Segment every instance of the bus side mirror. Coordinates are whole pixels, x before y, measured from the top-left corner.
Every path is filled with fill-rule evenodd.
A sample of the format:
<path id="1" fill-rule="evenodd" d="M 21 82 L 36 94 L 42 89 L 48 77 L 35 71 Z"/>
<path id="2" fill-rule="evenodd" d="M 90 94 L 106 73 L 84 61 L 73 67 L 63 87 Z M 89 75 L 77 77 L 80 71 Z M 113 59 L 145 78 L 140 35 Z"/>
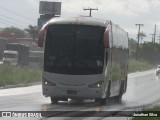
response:
<path id="1" fill-rule="evenodd" d="M 104 46 L 105 48 L 109 48 L 109 31 L 106 27 L 106 29 L 104 33 Z"/>
<path id="2" fill-rule="evenodd" d="M 47 27 L 42 27 L 39 32 L 38 37 L 38 45 L 39 47 L 43 47 L 43 44 L 45 40 L 46 28 Z"/>

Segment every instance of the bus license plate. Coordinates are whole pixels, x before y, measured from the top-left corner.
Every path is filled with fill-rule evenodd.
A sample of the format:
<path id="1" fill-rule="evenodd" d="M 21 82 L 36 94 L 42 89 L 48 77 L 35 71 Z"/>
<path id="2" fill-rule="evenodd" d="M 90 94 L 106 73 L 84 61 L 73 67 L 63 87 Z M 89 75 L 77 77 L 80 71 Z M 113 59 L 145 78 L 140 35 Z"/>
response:
<path id="1" fill-rule="evenodd" d="M 67 91 L 67 94 L 76 95 L 77 93 L 77 91 Z"/>

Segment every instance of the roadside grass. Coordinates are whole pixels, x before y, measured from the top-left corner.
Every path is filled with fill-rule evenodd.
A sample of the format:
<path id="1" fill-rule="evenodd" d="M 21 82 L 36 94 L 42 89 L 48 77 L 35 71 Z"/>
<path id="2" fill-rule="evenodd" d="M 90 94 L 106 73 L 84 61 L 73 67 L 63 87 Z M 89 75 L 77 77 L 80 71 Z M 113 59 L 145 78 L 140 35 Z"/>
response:
<path id="1" fill-rule="evenodd" d="M 148 62 L 144 61 L 138 61 L 134 59 L 130 59 L 129 62 L 129 68 L 128 69 L 129 73 L 139 71 L 149 70 L 150 69 L 155 68 L 155 65 L 149 64 Z"/>
<path id="2" fill-rule="evenodd" d="M 158 114 L 160 115 L 160 106 L 155 106 L 151 108 L 147 108 L 142 111 L 149 113 L 147 114 L 152 113 L 159 115 Z M 135 117 L 131 120 L 160 120 L 160 117 L 152 116 L 148 117 Z"/>
<path id="3" fill-rule="evenodd" d="M 31 68 L 33 69 L 31 69 L 27 67 L 17 67 L 6 65 L 0 65 L 0 86 L 11 85 L 22 83 L 29 83 L 35 81 L 40 81 L 41 79 L 41 71 L 36 69 Z"/>

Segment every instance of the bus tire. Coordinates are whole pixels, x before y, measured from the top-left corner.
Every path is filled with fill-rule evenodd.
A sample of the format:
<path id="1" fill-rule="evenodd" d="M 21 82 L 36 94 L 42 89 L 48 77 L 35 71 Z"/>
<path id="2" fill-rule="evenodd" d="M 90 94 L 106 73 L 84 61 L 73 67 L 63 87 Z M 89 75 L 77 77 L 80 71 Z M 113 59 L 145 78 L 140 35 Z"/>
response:
<path id="1" fill-rule="evenodd" d="M 115 96 L 115 102 L 117 103 L 121 103 L 122 99 L 122 94 L 117 95 L 119 96 Z"/>
<path id="2" fill-rule="evenodd" d="M 51 103 L 54 104 L 58 104 L 58 99 L 54 98 L 55 97 L 50 97 L 51 99 Z"/>
<path id="3" fill-rule="evenodd" d="M 107 92 L 106 97 L 107 98 L 101 98 L 100 101 L 100 105 L 105 105 L 109 103 L 110 90 L 110 81 L 109 83 Z"/>
<path id="4" fill-rule="evenodd" d="M 126 78 L 124 85 L 124 94 L 126 92 L 127 88 L 127 80 Z"/>
<path id="5" fill-rule="evenodd" d="M 124 82 L 122 82 L 121 85 L 119 95 L 114 97 L 115 99 L 116 104 L 117 103 L 121 103 L 122 99 L 122 97 L 124 89 Z"/>

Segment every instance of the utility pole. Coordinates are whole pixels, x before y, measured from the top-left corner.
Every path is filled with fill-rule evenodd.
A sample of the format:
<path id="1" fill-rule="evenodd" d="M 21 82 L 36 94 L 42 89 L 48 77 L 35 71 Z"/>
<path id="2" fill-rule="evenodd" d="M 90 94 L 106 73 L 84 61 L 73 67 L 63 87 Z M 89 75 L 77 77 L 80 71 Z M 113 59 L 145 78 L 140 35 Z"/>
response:
<path id="1" fill-rule="evenodd" d="M 154 40 L 155 34 L 150 34 L 152 37 L 152 41 L 154 44 Z"/>
<path id="2" fill-rule="evenodd" d="M 94 8 L 85 8 L 82 10 L 89 10 L 90 12 L 89 17 L 93 16 L 92 15 L 92 10 L 98 10 L 98 8 L 94 9 L 96 8 L 92 9 Z"/>
<path id="3" fill-rule="evenodd" d="M 137 47 L 136 56 L 136 60 L 138 60 L 138 54 L 139 48 L 139 44 L 140 32 L 140 27 L 145 25 L 143 24 L 134 24 L 139 27 L 138 30 L 138 38 Z"/>
<path id="4" fill-rule="evenodd" d="M 157 35 L 158 39 L 160 45 L 160 33 L 158 37 Z"/>
<path id="5" fill-rule="evenodd" d="M 154 40 L 153 42 L 155 43 L 156 33 L 156 25 L 155 23 L 154 35 L 153 41 Z"/>

